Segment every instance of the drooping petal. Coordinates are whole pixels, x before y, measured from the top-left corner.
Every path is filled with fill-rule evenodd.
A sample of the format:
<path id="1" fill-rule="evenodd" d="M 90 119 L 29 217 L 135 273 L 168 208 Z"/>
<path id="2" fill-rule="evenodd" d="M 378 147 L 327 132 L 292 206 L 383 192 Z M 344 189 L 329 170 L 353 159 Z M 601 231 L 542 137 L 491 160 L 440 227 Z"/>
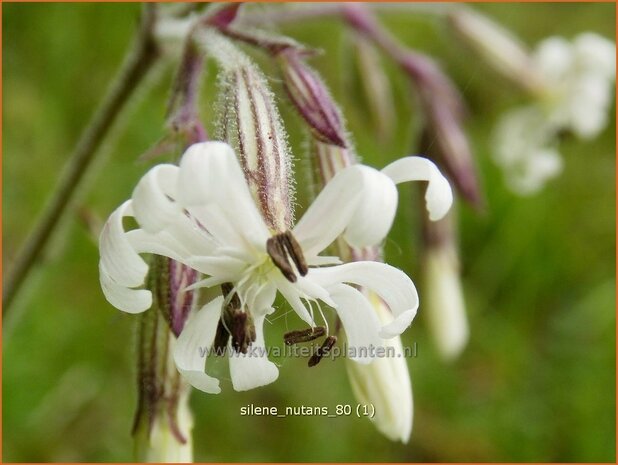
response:
<path id="1" fill-rule="evenodd" d="M 176 196 L 176 187 L 179 167 L 169 164 L 161 164 L 150 169 L 140 180 L 133 192 L 132 198 L 135 217 L 141 228 L 151 233 L 156 233 L 162 230 L 182 214 L 181 209 L 177 203 L 173 200 Z"/>
<path id="2" fill-rule="evenodd" d="M 248 349 L 246 354 L 238 353 L 229 347 L 230 356 L 229 360 L 230 366 L 230 371 L 233 387 L 236 391 L 243 391 L 255 388 L 269 384 L 275 381 L 278 377 L 278 369 L 276 365 L 268 360 L 264 338 L 263 327 L 265 314 L 260 315 L 254 315 L 254 321 L 256 333 L 256 339 Z"/>
<path id="3" fill-rule="evenodd" d="M 434 221 L 438 220 L 444 216 L 450 208 L 453 200 L 452 190 L 447 180 L 441 173 L 434 163 L 425 158 L 419 157 L 405 157 L 390 164 L 381 171 L 389 177 L 397 184 L 408 181 L 428 181 L 428 185 L 425 196 L 426 204 L 430 219 Z"/>
<path id="4" fill-rule="evenodd" d="M 241 234 L 252 243 L 263 247 L 270 234 L 255 204 L 248 187 L 245 177 L 234 152 L 228 144 L 221 142 L 204 142 L 190 146 L 181 159 L 178 181 L 178 198 L 180 203 L 186 207 L 195 207 L 211 205 L 218 206 L 221 213 L 234 230 Z M 202 224 L 207 230 L 211 229 L 209 223 Z"/>
<path id="5" fill-rule="evenodd" d="M 391 180 L 380 172 L 372 168 L 361 165 L 354 165 L 339 171 L 320 193 L 292 231 L 301 245 L 306 256 L 311 260 L 343 233 L 347 242 L 356 247 L 372 246 L 381 242 L 391 228 L 397 205 L 397 192 Z"/>
<path id="6" fill-rule="evenodd" d="M 379 333 L 381 324 L 375 312 L 366 297 L 359 291 L 350 286 L 342 284 L 336 284 L 331 290 L 331 299 L 337 303 L 337 313 L 344 327 L 348 342 L 349 358 L 360 363 L 371 363 L 375 357 L 374 351 L 382 345 Z"/>
<path id="7" fill-rule="evenodd" d="M 348 244 L 359 248 L 376 245 L 383 241 L 392 226 L 398 203 L 398 195 L 396 187 L 391 179 L 379 171 L 368 167 L 362 167 L 364 174 L 363 179 L 364 183 L 361 197 L 356 208 L 353 216 L 344 233 L 344 238 Z"/>
<path id="8" fill-rule="evenodd" d="M 176 342 L 173 352 L 173 357 L 180 374 L 194 387 L 202 391 L 215 394 L 220 393 L 219 381 L 215 378 L 208 375 L 204 372 L 208 353 L 212 346 L 221 313 L 223 298 L 221 296 L 212 300 L 189 318 Z"/>
<path id="9" fill-rule="evenodd" d="M 116 284 L 128 287 L 134 287 L 142 285 L 148 271 L 148 266 L 131 245 L 124 230 L 123 223 L 123 217 L 132 215 L 131 201 L 126 201 L 111 214 L 104 226 L 99 239 L 100 259 L 100 266 Z"/>
<path id="10" fill-rule="evenodd" d="M 338 283 L 351 283 L 372 290 L 386 302 L 395 317 L 393 321 L 382 328 L 380 335 L 386 339 L 402 333 L 410 324 L 415 316 L 419 305 L 418 293 L 411 279 L 402 271 L 384 263 L 369 261 L 359 261 L 327 268 L 313 269 L 310 272 L 311 279 L 329 290 Z"/>
<path id="11" fill-rule="evenodd" d="M 109 303 L 120 310 L 130 313 L 140 313 L 150 308 L 152 304 L 152 296 L 151 291 L 143 289 L 133 289 L 120 285 L 113 281 L 107 272 L 100 265 L 99 268 L 101 287 L 105 296 Z"/>

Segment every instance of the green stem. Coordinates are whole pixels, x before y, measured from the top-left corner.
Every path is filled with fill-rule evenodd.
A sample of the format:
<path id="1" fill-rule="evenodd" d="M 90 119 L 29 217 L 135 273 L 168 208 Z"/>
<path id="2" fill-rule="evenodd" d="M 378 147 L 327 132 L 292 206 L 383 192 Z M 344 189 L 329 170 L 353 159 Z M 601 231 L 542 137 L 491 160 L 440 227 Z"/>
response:
<path id="1" fill-rule="evenodd" d="M 74 198 L 81 181 L 96 157 L 99 148 L 131 96 L 156 62 L 159 55 L 153 32 L 156 17 L 153 5 L 147 4 L 144 8 L 139 29 L 135 41 L 130 49 L 118 74 L 101 104 L 84 130 L 67 164 L 63 174 L 52 197 L 16 258 L 3 283 L 3 314 L 6 316 L 14 300 L 46 246 L 64 214 Z"/>

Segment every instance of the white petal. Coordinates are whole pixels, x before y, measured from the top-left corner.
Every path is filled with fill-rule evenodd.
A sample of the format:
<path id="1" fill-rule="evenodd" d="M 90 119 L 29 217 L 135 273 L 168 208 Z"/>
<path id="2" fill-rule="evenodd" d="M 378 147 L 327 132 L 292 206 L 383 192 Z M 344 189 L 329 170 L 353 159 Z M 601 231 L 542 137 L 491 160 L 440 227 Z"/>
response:
<path id="1" fill-rule="evenodd" d="M 187 265 L 206 275 L 223 278 L 231 282 L 239 280 L 242 271 L 247 267 L 246 263 L 235 258 L 223 256 L 203 256 L 201 257 L 197 257 L 187 260 Z"/>
<path id="2" fill-rule="evenodd" d="M 392 311 L 395 318 L 393 322 L 387 325 L 382 329 L 381 336 L 387 338 L 400 334 L 409 326 L 416 314 L 419 303 L 418 294 L 412 281 L 404 272 L 387 264 L 371 261 L 359 261 L 331 267 L 310 270 L 311 279 L 328 289 L 337 283 L 351 283 L 372 290 L 384 300 Z"/>
<path id="3" fill-rule="evenodd" d="M 405 157 L 390 164 L 381 171 L 388 176 L 397 184 L 408 181 L 428 181 L 428 185 L 425 196 L 426 204 L 430 219 L 434 221 L 438 220 L 444 216 L 450 208 L 453 200 L 452 190 L 447 180 L 441 173 L 434 163 L 427 159 L 420 157 Z"/>
<path id="4" fill-rule="evenodd" d="M 152 295 L 149 290 L 139 289 L 133 289 L 120 285 L 113 281 L 105 270 L 99 265 L 100 283 L 104 294 L 109 303 L 120 310 L 130 313 L 140 313 L 150 308 L 152 304 Z"/>
<path id="5" fill-rule="evenodd" d="M 187 207 L 195 206 L 215 205 L 219 207 L 221 212 L 232 227 L 250 241 L 263 246 L 270 235 L 266 226 L 257 208 L 233 149 L 224 142 L 204 142 L 190 146 L 183 156 L 180 163 L 180 172 L 178 180 L 178 195 L 180 203 Z M 204 224 L 205 229 L 210 230 L 210 224 Z"/>
<path id="6" fill-rule="evenodd" d="M 337 265 L 343 263 L 339 257 L 335 256 L 317 256 L 309 257 L 305 256 L 306 261 L 309 267 L 315 267 L 329 265 Z"/>
<path id="7" fill-rule="evenodd" d="M 274 283 L 267 281 L 254 293 L 253 293 L 247 297 L 247 303 L 253 314 L 266 314 L 272 311 L 273 304 L 276 297 L 277 289 Z"/>
<path id="8" fill-rule="evenodd" d="M 256 332 L 256 339 L 248 349 L 246 354 L 238 353 L 234 352 L 230 345 L 228 349 L 230 353 L 230 372 L 233 386 L 236 391 L 244 391 L 266 385 L 275 381 L 278 377 L 278 369 L 276 365 L 268 360 L 267 354 L 264 341 L 263 326 L 265 315 L 254 315 L 254 321 Z"/>
<path id="9" fill-rule="evenodd" d="M 167 257 L 181 262 L 186 257 L 190 256 L 190 252 L 188 251 L 168 233 L 164 231 L 154 234 L 149 233 L 141 229 L 137 229 L 126 233 L 127 238 L 134 250 L 138 253 L 150 253 Z"/>
<path id="10" fill-rule="evenodd" d="M 111 214 L 104 226 L 99 239 L 100 259 L 100 266 L 106 271 L 109 276 L 116 284 L 128 287 L 134 287 L 142 285 L 148 271 L 148 266 L 146 263 L 132 247 L 125 233 L 123 225 L 123 216 L 131 216 L 131 201 L 126 201 Z"/>
<path id="11" fill-rule="evenodd" d="M 176 197 L 175 191 L 179 168 L 170 164 L 162 164 L 154 167 L 146 173 L 139 182 L 133 192 L 132 198 L 135 217 L 141 228 L 149 232 L 154 233 L 158 232 L 165 228 L 168 224 L 182 214 L 181 210 L 178 204 L 172 199 Z"/>
<path id="12" fill-rule="evenodd" d="M 340 170 L 320 193 L 293 229 L 294 236 L 301 246 L 306 256 L 317 255 L 335 240 L 347 227 L 354 213 L 362 194 L 363 184 L 363 171 L 359 165 Z"/>
<path id="13" fill-rule="evenodd" d="M 375 245 L 381 243 L 388 233 L 392 225 L 397 208 L 398 196 L 396 186 L 390 178 L 379 171 L 368 167 L 361 167 L 364 173 L 362 194 L 352 218 L 344 233 L 344 237 L 347 243 L 358 248 Z"/>
<path id="14" fill-rule="evenodd" d="M 380 322 L 373 308 L 367 299 L 362 293 L 350 286 L 342 284 L 338 284 L 331 289 L 331 297 L 333 301 L 337 303 L 337 313 L 344 327 L 348 343 L 349 354 L 351 359 L 360 363 L 369 363 L 373 361 L 375 357 L 371 357 L 371 350 L 375 351 L 379 347 L 383 345 L 379 336 Z"/>
<path id="15" fill-rule="evenodd" d="M 301 319 L 311 326 L 315 326 L 314 321 L 309 312 L 303 303 L 299 295 L 299 291 L 283 277 L 277 277 L 276 285 L 279 291 Z"/>
<path id="16" fill-rule="evenodd" d="M 188 319 L 174 347 L 173 354 L 174 360 L 179 371 L 186 380 L 195 388 L 205 392 L 215 394 L 220 393 L 219 380 L 204 373 L 207 355 L 213 344 L 217 326 L 220 319 L 223 297 L 217 297 Z"/>

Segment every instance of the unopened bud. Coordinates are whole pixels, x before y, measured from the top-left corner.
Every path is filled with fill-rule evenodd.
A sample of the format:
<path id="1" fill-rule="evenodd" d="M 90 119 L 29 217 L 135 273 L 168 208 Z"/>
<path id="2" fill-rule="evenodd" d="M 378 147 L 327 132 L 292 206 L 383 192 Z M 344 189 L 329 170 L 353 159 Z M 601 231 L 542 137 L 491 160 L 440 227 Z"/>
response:
<path id="1" fill-rule="evenodd" d="M 493 67 L 504 76 L 525 88 L 534 92 L 540 90 L 542 86 L 542 79 L 536 70 L 531 56 L 522 43 L 509 31 L 487 17 L 467 7 L 458 5 L 450 10 L 449 19 L 455 31 L 478 53 Z"/>
<path id="2" fill-rule="evenodd" d="M 353 392 L 358 402 L 365 405 L 373 405 L 375 413 L 371 420 L 379 431 L 391 440 L 407 443 L 412 430 L 413 410 L 412 391 L 409 373 L 400 338 L 398 336 L 384 341 L 386 357 L 376 358 L 371 364 L 360 364 L 346 359 L 347 369 Z M 371 298 L 374 308 L 382 324 L 389 324 L 393 318 L 391 313 L 386 305 L 379 297 L 372 293 Z"/>
<path id="3" fill-rule="evenodd" d="M 245 176 L 259 208 L 266 222 L 271 229 L 282 232 L 290 228 L 292 221 L 291 203 L 293 194 L 291 158 L 285 132 L 273 96 L 261 71 L 250 61 L 248 57 L 225 38 L 213 31 L 206 31 L 203 44 L 218 61 L 222 68 L 220 108 L 220 124 L 218 138 L 227 141 L 238 153 Z"/>
<path id="4" fill-rule="evenodd" d="M 376 128 L 378 135 L 381 140 L 386 140 L 391 137 L 395 123 L 396 116 L 392 90 L 389 77 L 387 75 L 376 48 L 369 42 L 371 41 L 357 32 L 354 36 L 354 43 L 357 59 L 357 65 L 362 86 L 373 122 Z"/>
<path id="5" fill-rule="evenodd" d="M 341 120 L 341 115 L 338 109 L 320 77 L 304 63 L 299 51 L 294 48 L 288 48 L 278 53 L 278 59 L 284 82 L 285 88 L 289 95 L 291 100 L 303 118 L 310 127 L 315 137 L 323 142 L 338 146 L 345 147 L 346 143 Z"/>
<path id="6" fill-rule="evenodd" d="M 458 257 L 451 216 L 448 216 L 437 222 L 426 221 L 424 225 L 424 240 L 425 244 L 423 266 L 425 290 L 422 304 L 428 319 L 429 327 L 440 355 L 447 360 L 457 357 L 466 345 L 469 335 L 469 330 L 461 281 Z"/>
<path id="7" fill-rule="evenodd" d="M 133 431 L 135 442 L 136 460 L 142 462 L 192 462 L 192 435 L 193 420 L 188 406 L 189 388 L 182 379 L 171 356 L 175 340 L 163 315 L 156 307 L 141 314 L 138 330 L 138 406 L 135 416 Z"/>

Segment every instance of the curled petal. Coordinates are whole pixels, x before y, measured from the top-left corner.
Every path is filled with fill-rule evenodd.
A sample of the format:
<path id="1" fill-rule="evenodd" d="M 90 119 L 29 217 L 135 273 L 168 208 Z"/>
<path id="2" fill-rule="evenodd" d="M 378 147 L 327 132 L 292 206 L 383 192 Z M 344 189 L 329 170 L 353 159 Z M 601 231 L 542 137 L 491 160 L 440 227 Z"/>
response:
<path id="1" fill-rule="evenodd" d="M 390 338 L 402 333 L 411 323 L 416 314 L 419 303 L 418 294 L 413 283 L 405 273 L 398 269 L 384 263 L 369 261 L 359 261 L 331 267 L 311 270 L 310 278 L 330 291 L 332 286 L 338 283 L 351 283 L 372 290 L 384 300 L 394 315 L 394 320 L 383 327 L 380 334 L 384 338 Z"/>
<path id="2" fill-rule="evenodd" d="M 134 287 L 142 285 L 148 271 L 148 266 L 131 245 L 124 230 L 123 223 L 123 217 L 132 215 L 131 201 L 126 201 L 112 213 L 104 226 L 99 239 L 100 259 L 100 266 L 114 283 L 127 287 Z"/>
<path id="3" fill-rule="evenodd" d="M 428 181 L 428 185 L 425 196 L 426 204 L 430 219 L 434 221 L 438 220 L 444 216 L 450 208 L 453 200 L 452 190 L 447 180 L 441 173 L 434 163 L 427 159 L 420 157 L 405 157 L 390 164 L 381 171 L 390 178 L 397 184 L 408 181 Z"/>
<path id="4" fill-rule="evenodd" d="M 162 164 L 154 167 L 147 172 L 139 182 L 133 192 L 132 198 L 135 217 L 142 229 L 152 233 L 159 232 L 182 214 L 178 204 L 173 200 L 176 196 L 176 183 L 178 175 L 178 167 L 170 164 Z"/>
<path id="5" fill-rule="evenodd" d="M 382 346 L 382 342 L 379 336 L 380 322 L 373 308 L 365 296 L 359 291 L 350 286 L 342 284 L 337 284 L 331 290 L 331 298 L 337 305 L 337 313 L 344 327 L 348 341 L 348 346 L 350 350 L 350 358 L 355 361 L 361 363 L 369 363 L 373 361 L 375 357 L 371 357 L 371 351 Z"/>
<path id="6" fill-rule="evenodd" d="M 100 278 L 100 283 L 104 294 L 109 303 L 120 310 L 130 313 L 140 313 L 150 308 L 152 304 L 152 295 L 149 290 L 141 289 L 133 289 L 117 284 L 101 266 L 99 266 Z"/>
<path id="7" fill-rule="evenodd" d="M 338 172 L 320 193 L 293 230 L 295 236 L 301 245 L 308 259 L 318 254 L 334 241 L 338 236 L 345 232 L 346 239 L 350 244 L 358 247 L 374 245 L 382 241 L 391 227 L 397 204 L 397 193 L 392 181 L 375 169 L 361 165 L 354 165 Z"/>
<path id="8" fill-rule="evenodd" d="M 317 255 L 335 240 L 346 228 L 352 216 L 360 198 L 363 185 L 361 173 L 357 165 L 338 172 L 319 194 L 293 229 L 293 233 L 307 257 Z"/>
<path id="9" fill-rule="evenodd" d="M 344 236 L 347 243 L 355 247 L 361 247 L 377 245 L 383 241 L 391 227 L 395 216 L 398 200 L 398 193 L 395 185 L 389 177 L 375 169 L 362 166 L 364 183 L 361 197 L 352 218 L 345 231 Z"/>
<path id="10" fill-rule="evenodd" d="M 212 347 L 221 312 L 223 297 L 217 297 L 188 319 L 177 341 L 173 351 L 173 357 L 179 371 L 186 380 L 195 388 L 205 392 L 215 394 L 220 393 L 219 381 L 215 378 L 208 375 L 204 372 L 208 353 Z"/>
<path id="11" fill-rule="evenodd" d="M 236 391 L 245 391 L 272 383 L 278 378 L 278 369 L 276 365 L 268 360 L 264 339 L 263 326 L 265 315 L 254 315 L 254 321 L 256 332 L 256 339 L 245 354 L 235 352 L 229 347 L 230 357 L 230 371 L 233 387 Z"/>

